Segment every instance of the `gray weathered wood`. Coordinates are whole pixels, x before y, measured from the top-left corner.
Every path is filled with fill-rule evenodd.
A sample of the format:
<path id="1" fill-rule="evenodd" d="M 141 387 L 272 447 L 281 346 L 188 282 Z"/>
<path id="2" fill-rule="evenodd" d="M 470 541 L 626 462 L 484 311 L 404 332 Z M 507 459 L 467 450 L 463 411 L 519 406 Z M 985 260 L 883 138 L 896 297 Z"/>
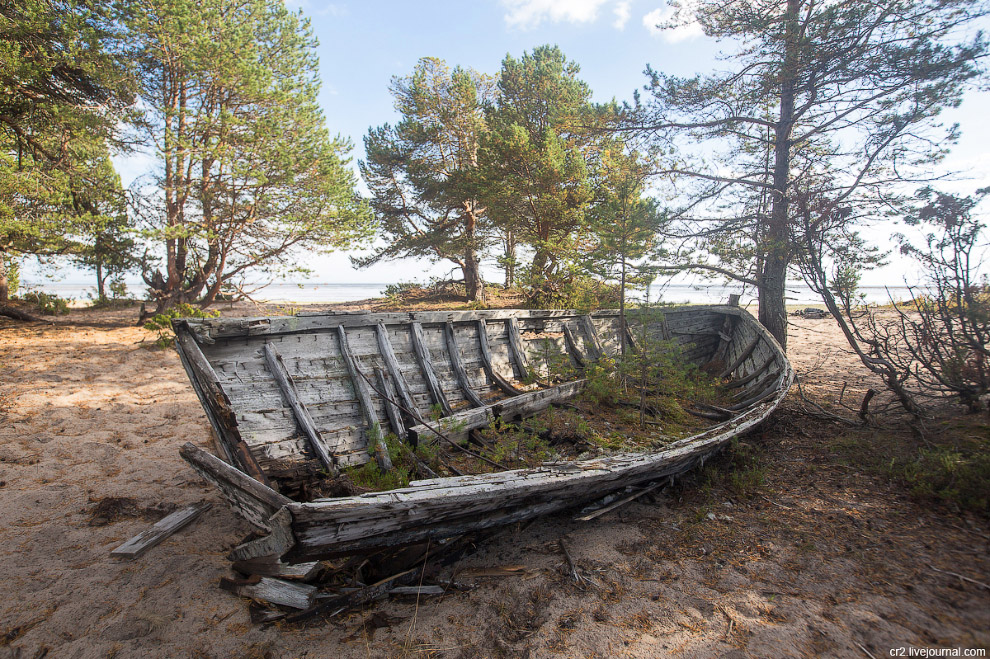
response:
<path id="1" fill-rule="evenodd" d="M 482 365 L 489 378 L 504 392 L 511 396 L 517 395 L 522 392 L 504 378 L 495 368 L 493 363 L 487 328 L 487 321 L 484 319 L 478 319 L 477 321 L 480 355 L 482 359 Z"/>
<path id="2" fill-rule="evenodd" d="M 745 377 L 733 381 L 724 386 L 726 389 L 730 389 L 742 387 L 748 384 L 753 380 L 760 376 L 768 368 L 775 362 L 775 357 L 770 357 L 763 362 L 761 366 Z"/>
<path id="3" fill-rule="evenodd" d="M 594 360 L 600 360 L 605 354 L 605 352 L 598 334 L 597 329 L 591 316 L 589 315 L 583 315 L 581 319 L 585 332 L 588 338 L 591 353 L 590 357 Z"/>
<path id="4" fill-rule="evenodd" d="M 242 574 L 253 575 L 296 581 L 306 581 L 312 578 L 319 570 L 320 563 L 316 561 L 292 564 L 270 559 L 268 560 L 251 560 L 237 561 L 232 564 L 232 569 Z"/>
<path id="5" fill-rule="evenodd" d="M 176 336 L 176 349 L 212 426 L 228 462 L 236 464 L 249 475 L 265 485 L 270 485 L 267 476 L 258 464 L 250 449 L 241 437 L 229 397 L 221 387 L 219 377 L 192 336 L 186 323 L 175 323 L 174 328 Z"/>
<path id="6" fill-rule="evenodd" d="M 468 401 L 475 407 L 482 407 L 486 404 L 473 390 L 464 367 L 456 340 L 453 324 L 450 321 L 444 324 L 444 334 L 451 365 L 459 385 Z"/>
<path id="7" fill-rule="evenodd" d="M 180 455 L 203 477 L 217 486 L 229 501 L 233 509 L 258 528 L 270 531 L 267 521 L 274 513 L 292 500 L 252 478 L 220 459 L 188 442 L 180 448 Z"/>
<path id="8" fill-rule="evenodd" d="M 448 416 L 452 411 L 449 403 L 439 383 L 423 334 L 422 325 L 418 322 L 410 323 L 413 348 L 434 404 L 440 405 L 443 415 Z"/>
<path id="9" fill-rule="evenodd" d="M 376 336 L 378 341 L 380 353 L 384 361 L 392 382 L 396 388 L 402 405 L 408 409 L 410 414 L 418 411 L 407 383 L 402 373 L 386 328 L 384 324 L 380 322 L 376 324 Z"/>
<path id="10" fill-rule="evenodd" d="M 529 376 L 530 372 L 527 353 L 524 348 L 519 327 L 518 322 L 515 316 L 510 316 L 506 321 L 508 336 L 508 341 L 510 355 L 520 375 L 519 379 L 525 380 Z"/>
<path id="11" fill-rule="evenodd" d="M 530 415 L 551 405 L 555 402 L 565 400 L 578 394 L 585 386 L 586 380 L 578 380 L 542 390 L 526 393 L 500 401 L 492 405 L 460 411 L 429 425 L 418 425 L 409 429 L 410 436 L 420 441 L 434 439 L 437 435 L 436 428 L 445 436 L 453 441 L 461 441 L 466 440 L 471 430 L 487 426 L 497 418 L 506 418 L 518 415 Z"/>
<path id="12" fill-rule="evenodd" d="M 763 337 L 758 334 L 753 339 L 734 361 L 730 365 L 726 367 L 720 375 L 720 378 L 729 377 L 753 352 L 761 341 Z"/>
<path id="13" fill-rule="evenodd" d="M 302 610 L 310 608 L 316 600 L 317 588 L 310 585 L 294 583 L 271 577 L 257 577 L 252 579 L 244 580 L 221 579 L 220 585 L 222 589 L 237 595 L 258 601 Z"/>
<path id="14" fill-rule="evenodd" d="M 570 327 L 565 323 L 563 326 L 563 332 L 565 336 L 565 343 L 568 350 L 578 367 L 582 369 L 585 365 L 585 359 L 578 346 L 576 340 Z"/>
<path id="15" fill-rule="evenodd" d="M 396 404 L 395 399 L 397 395 L 387 378 L 385 372 L 380 368 L 376 367 L 375 369 L 377 384 L 384 400 L 386 410 L 393 433 L 399 438 L 404 440 L 407 435 L 407 431 L 403 422 L 401 412 Z"/>
<path id="16" fill-rule="evenodd" d="M 271 373 L 277 384 L 282 395 L 291 408 L 299 426 L 308 440 L 310 447 L 322 465 L 334 476 L 338 474 L 339 470 L 324 446 L 323 439 L 304 403 L 300 400 L 295 384 L 290 376 L 278 351 L 271 343 L 266 343 L 264 347 L 264 353 L 266 361 Z"/>
<path id="17" fill-rule="evenodd" d="M 387 448 L 385 444 L 380 422 L 371 398 L 368 385 L 358 367 L 349 347 L 346 331 L 343 326 L 337 326 L 337 332 L 339 341 L 340 351 L 348 370 L 354 389 L 359 401 L 363 417 L 367 426 L 367 435 L 369 445 L 374 447 L 374 457 L 382 471 L 390 471 L 393 467 Z"/>
<path id="18" fill-rule="evenodd" d="M 727 314 L 719 331 L 719 343 L 711 360 L 712 363 L 720 364 L 724 363 L 727 358 L 727 353 L 732 343 L 732 334 L 735 326 L 736 316 Z"/>
<path id="19" fill-rule="evenodd" d="M 192 522 L 213 505 L 208 502 L 200 502 L 185 507 L 170 514 L 156 523 L 150 528 L 135 536 L 111 551 L 111 556 L 118 559 L 130 560 L 140 556 Z"/>

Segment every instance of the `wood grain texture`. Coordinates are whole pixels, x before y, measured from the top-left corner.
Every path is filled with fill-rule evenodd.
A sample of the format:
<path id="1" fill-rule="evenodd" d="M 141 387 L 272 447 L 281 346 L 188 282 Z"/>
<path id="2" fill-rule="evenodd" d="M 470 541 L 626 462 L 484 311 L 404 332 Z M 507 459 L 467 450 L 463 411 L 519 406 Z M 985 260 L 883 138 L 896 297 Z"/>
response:
<path id="1" fill-rule="evenodd" d="M 445 338 L 450 362 L 458 382 L 465 396 L 474 407 L 481 407 L 485 406 L 485 402 L 475 393 L 465 370 L 458 345 L 456 340 L 454 328 L 452 322 L 448 322 L 443 325 Z"/>
<path id="2" fill-rule="evenodd" d="M 452 411 L 451 407 L 441 387 L 435 371 L 429 351 L 426 346 L 422 325 L 417 321 L 410 324 L 413 347 L 423 376 L 427 384 L 433 403 L 440 406 L 444 416 L 449 416 Z"/>
<path id="3" fill-rule="evenodd" d="M 180 509 L 168 515 L 156 523 L 150 528 L 135 536 L 111 551 L 111 556 L 118 559 L 131 560 L 140 556 L 192 522 L 213 505 L 207 502 L 200 502 Z"/>

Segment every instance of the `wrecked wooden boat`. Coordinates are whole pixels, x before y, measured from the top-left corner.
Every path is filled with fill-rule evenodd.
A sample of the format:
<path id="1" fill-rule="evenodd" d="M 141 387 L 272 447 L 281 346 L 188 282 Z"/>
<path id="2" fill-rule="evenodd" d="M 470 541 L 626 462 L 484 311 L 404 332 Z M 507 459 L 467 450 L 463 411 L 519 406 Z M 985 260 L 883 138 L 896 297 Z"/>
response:
<path id="1" fill-rule="evenodd" d="M 310 500 L 301 495 L 310 479 L 374 460 L 384 469 L 390 467 L 382 438 L 387 432 L 408 442 L 459 441 L 496 420 L 526 417 L 580 393 L 584 379 L 540 386 L 537 353 L 554 344 L 578 372 L 600 358 L 638 349 L 635 313 L 623 330 L 618 313 L 524 310 L 321 313 L 269 318 L 184 320 L 174 322 L 177 349 L 214 431 L 218 457 L 187 443 L 180 452 L 196 471 L 219 488 L 234 509 L 264 534 L 234 549 L 232 560 L 273 559 L 294 563 L 443 538 L 520 521 L 597 499 L 621 488 L 669 479 L 698 465 L 730 440 L 762 422 L 785 397 L 794 374 L 780 346 L 750 314 L 734 305 L 671 307 L 642 330 L 680 347 L 680 355 L 719 376 L 731 395 L 726 406 L 698 412 L 712 420 L 710 427 L 651 451 L 627 452 L 498 472 L 422 479 L 393 490 Z"/>

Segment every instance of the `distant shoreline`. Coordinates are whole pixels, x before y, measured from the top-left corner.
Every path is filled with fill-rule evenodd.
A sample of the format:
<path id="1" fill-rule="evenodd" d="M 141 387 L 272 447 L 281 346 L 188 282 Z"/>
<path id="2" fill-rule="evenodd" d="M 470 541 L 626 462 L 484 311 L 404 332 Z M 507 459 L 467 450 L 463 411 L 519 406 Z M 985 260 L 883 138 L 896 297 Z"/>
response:
<path id="1" fill-rule="evenodd" d="M 302 305 L 347 303 L 382 298 L 388 283 L 355 283 L 301 282 L 271 284 L 258 292 L 254 299 L 259 303 Z M 755 291 L 751 289 L 745 290 L 740 285 L 708 284 L 674 284 L 651 286 L 650 299 L 655 301 L 659 295 L 663 301 L 673 303 L 693 303 L 697 304 L 726 302 L 730 293 L 742 293 L 742 305 L 755 303 Z M 36 283 L 28 281 L 21 291 L 37 290 L 73 300 L 78 304 L 85 304 L 95 296 L 95 288 L 91 283 L 75 282 L 48 282 Z M 873 304 L 888 304 L 892 299 L 898 302 L 911 299 L 911 293 L 907 286 L 874 286 L 860 286 L 860 292 L 866 296 L 866 302 Z M 787 305 L 794 306 L 821 304 L 821 298 L 803 284 L 793 283 L 788 286 Z M 131 285 L 128 290 L 131 296 L 138 297 L 143 285 Z M 636 299 L 643 300 L 639 294 Z"/>

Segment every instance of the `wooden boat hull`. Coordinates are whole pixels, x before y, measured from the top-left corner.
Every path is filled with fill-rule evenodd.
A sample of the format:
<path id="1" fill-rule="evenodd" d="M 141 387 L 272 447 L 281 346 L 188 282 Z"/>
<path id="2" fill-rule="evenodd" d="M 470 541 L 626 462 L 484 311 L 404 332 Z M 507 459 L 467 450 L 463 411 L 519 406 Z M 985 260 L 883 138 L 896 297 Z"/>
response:
<path id="1" fill-rule="evenodd" d="M 555 400 L 580 391 L 580 381 L 528 394 L 517 390 L 525 368 L 538 371 L 536 363 L 527 363 L 526 353 L 554 341 L 576 367 L 620 351 L 620 339 L 635 351 L 635 339 L 620 331 L 616 312 L 519 311 L 324 314 L 281 318 L 176 323 L 177 347 L 218 439 L 223 461 L 187 443 L 180 452 L 200 474 L 218 486 L 236 511 L 267 534 L 234 550 L 235 561 L 276 555 L 292 563 L 441 538 L 528 519 L 592 500 L 623 487 L 674 476 L 695 467 L 730 440 L 762 422 L 785 397 L 794 373 L 778 344 L 749 314 L 733 306 L 673 307 L 651 331 L 681 345 L 684 357 L 722 372 L 737 390 L 730 418 L 652 453 L 627 453 L 518 470 L 416 481 L 402 489 L 306 502 L 294 501 L 275 490 L 287 483 L 286 475 L 315 461 L 314 443 L 320 443 L 341 466 L 370 460 L 368 447 L 385 428 L 401 437 L 432 432 L 430 423 L 413 426 L 410 417 L 426 419 L 431 408 L 443 408 L 447 417 L 481 425 L 499 413 L 530 413 L 549 398 Z M 290 383 L 280 391 L 272 382 L 272 370 L 283 368 Z M 389 409 L 389 400 L 403 400 L 413 407 L 406 416 Z M 282 367 L 269 358 L 267 372 L 263 357 L 279 355 Z M 294 394 L 301 412 L 289 404 Z M 313 425 L 307 436 L 306 415 Z"/>

